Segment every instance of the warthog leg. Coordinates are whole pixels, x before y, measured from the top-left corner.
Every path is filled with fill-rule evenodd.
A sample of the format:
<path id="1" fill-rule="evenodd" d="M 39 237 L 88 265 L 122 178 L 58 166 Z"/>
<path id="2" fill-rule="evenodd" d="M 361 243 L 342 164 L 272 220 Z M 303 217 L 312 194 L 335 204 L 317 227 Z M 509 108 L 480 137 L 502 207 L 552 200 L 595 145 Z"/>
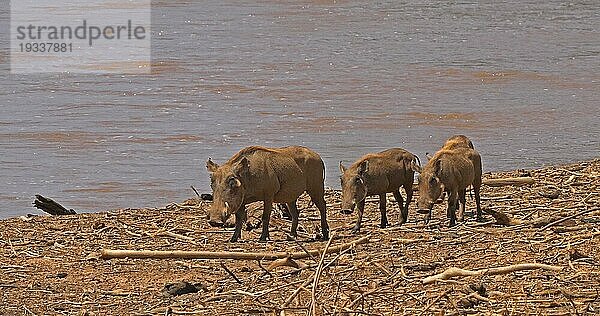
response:
<path id="1" fill-rule="evenodd" d="M 270 200 L 264 200 L 264 208 L 262 216 L 262 232 L 259 240 L 263 242 L 266 242 L 269 237 L 269 226 L 270 218 L 272 207 L 273 199 L 268 199 Z"/>
<path id="2" fill-rule="evenodd" d="M 448 197 L 448 203 L 447 214 L 450 222 L 449 223 L 449 227 L 452 227 L 456 225 L 456 211 L 458 199 L 458 192 L 449 192 Z"/>
<path id="3" fill-rule="evenodd" d="M 296 238 L 297 238 L 297 232 L 299 213 L 296 203 L 296 199 L 292 202 L 287 204 L 292 223 L 291 228 L 291 234 L 292 240 Z"/>
<path id="4" fill-rule="evenodd" d="M 385 193 L 379 195 L 379 207 L 381 215 L 381 219 L 380 228 L 385 228 L 388 224 L 387 216 L 386 211 L 386 204 L 387 202 Z"/>
<path id="5" fill-rule="evenodd" d="M 464 215 L 466 204 L 466 189 L 459 191 L 458 198 L 458 211 L 456 215 L 458 221 L 463 222 L 464 220 Z"/>
<path id="6" fill-rule="evenodd" d="M 241 232 L 243 223 L 246 221 L 247 217 L 247 211 L 245 207 L 246 206 L 242 204 L 235 214 L 235 228 L 234 233 L 230 240 L 230 242 L 236 242 L 240 237 L 241 239 Z"/>
<path id="7" fill-rule="evenodd" d="M 365 204 L 365 200 L 363 199 L 362 201 L 358 202 L 357 206 L 358 210 L 358 217 L 356 225 L 355 225 L 351 231 L 354 234 L 358 233 L 361 227 L 362 219 L 364 211 Z"/>
<path id="8" fill-rule="evenodd" d="M 319 198 L 319 196 L 315 196 L 314 199 L 311 195 L 311 198 L 313 202 L 319 210 L 320 214 L 321 221 L 322 237 L 323 240 L 328 240 L 329 238 L 329 228 L 327 220 L 326 205 L 323 194 L 321 194 Z"/>
<path id="9" fill-rule="evenodd" d="M 477 221 L 482 222 L 484 221 L 482 214 L 480 196 L 480 185 L 474 185 L 473 188 L 475 196 L 477 212 Z"/>
<path id="10" fill-rule="evenodd" d="M 393 191 L 394 198 L 396 199 L 398 205 L 401 212 L 400 226 L 401 225 L 407 222 L 408 209 L 408 204 L 410 203 L 408 199 L 409 195 L 407 190 L 407 197 L 406 206 L 405 208 L 403 198 L 399 190 Z"/>

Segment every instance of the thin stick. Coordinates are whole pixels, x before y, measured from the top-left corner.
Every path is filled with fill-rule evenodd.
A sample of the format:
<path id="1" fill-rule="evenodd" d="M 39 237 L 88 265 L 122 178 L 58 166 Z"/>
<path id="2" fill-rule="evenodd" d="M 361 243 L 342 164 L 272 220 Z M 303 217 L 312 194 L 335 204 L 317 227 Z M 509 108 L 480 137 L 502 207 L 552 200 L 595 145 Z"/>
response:
<path id="1" fill-rule="evenodd" d="M 454 289 L 448 289 L 431 302 L 426 307 L 419 315 L 420 316 L 427 312 L 428 310 L 442 298 L 444 297 L 452 291 Z"/>
<path id="2" fill-rule="evenodd" d="M 316 290 L 322 271 L 325 256 L 333 240 L 335 233 L 336 232 L 333 232 L 330 237 L 323 252 L 316 270 L 313 282 L 312 290 L 311 295 L 311 309 L 309 309 L 309 312 L 312 312 L 312 315 L 317 315 L 316 310 Z"/>
<path id="3" fill-rule="evenodd" d="M 544 230 L 550 227 L 561 223 L 579 216 L 596 211 L 596 210 L 600 210 L 600 208 L 591 208 L 593 209 L 586 210 L 573 215 L 569 216 L 563 218 L 550 223 L 545 226 L 540 229 L 543 230 Z"/>
<path id="4" fill-rule="evenodd" d="M 221 262 L 221 267 L 238 283 L 241 284 L 243 283 L 232 271 L 227 268 L 224 262 Z"/>
<path id="5" fill-rule="evenodd" d="M 294 299 L 306 285 L 307 286 L 312 280 L 313 279 L 309 277 L 293 292 L 283 304 L 282 307 L 282 309 L 286 308 Z"/>
<path id="6" fill-rule="evenodd" d="M 193 185 L 190 185 L 191 188 L 195 193 L 199 198 L 200 196 L 199 192 L 195 189 Z"/>

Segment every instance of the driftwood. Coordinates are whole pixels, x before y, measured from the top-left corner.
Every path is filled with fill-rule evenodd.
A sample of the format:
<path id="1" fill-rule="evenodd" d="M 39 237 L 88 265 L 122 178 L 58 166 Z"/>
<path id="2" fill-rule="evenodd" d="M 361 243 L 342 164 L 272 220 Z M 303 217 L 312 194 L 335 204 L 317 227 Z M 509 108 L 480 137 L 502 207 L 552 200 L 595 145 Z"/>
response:
<path id="1" fill-rule="evenodd" d="M 516 186 L 531 185 L 535 183 L 535 180 L 531 177 L 513 177 L 511 178 L 485 179 L 482 180 L 482 184 L 492 187 L 512 186 Z M 418 182 L 413 185 L 413 191 L 418 191 Z"/>
<path id="2" fill-rule="evenodd" d="M 541 228 L 544 230 L 552 226 L 554 226 L 576 217 L 590 213 L 600 209 L 600 208 L 592 208 L 594 209 L 589 209 L 570 216 L 565 217 L 550 223 Z"/>
<path id="3" fill-rule="evenodd" d="M 519 264 L 501 267 L 476 270 L 466 270 L 454 267 L 449 268 L 442 273 L 430 276 L 422 280 L 422 284 L 429 284 L 439 280 L 447 280 L 456 276 L 463 277 L 467 276 L 490 275 L 495 275 L 506 274 L 517 271 L 527 270 L 542 269 L 552 271 L 558 271 L 562 270 L 562 267 L 535 263 L 529 263 L 525 264 Z"/>
<path id="4" fill-rule="evenodd" d="M 308 258 L 312 256 L 320 256 L 324 251 L 324 249 L 320 249 L 298 252 L 223 252 L 198 251 L 157 251 L 117 250 L 103 249 L 100 258 L 104 259 L 121 258 L 152 259 L 225 259 L 248 260 L 270 260 L 283 259 L 288 257 L 292 259 L 301 259 Z M 357 245 L 367 243 L 369 240 L 370 236 L 366 236 L 351 242 L 328 248 L 326 254 L 338 252 L 354 247 Z"/>
<path id="5" fill-rule="evenodd" d="M 67 209 L 58 203 L 51 199 L 44 197 L 40 195 L 35 195 L 36 199 L 34 201 L 33 205 L 37 208 L 45 212 L 54 216 L 61 215 L 72 215 L 77 213 L 72 209 Z"/>
<path id="6" fill-rule="evenodd" d="M 481 182 L 485 185 L 493 187 L 510 186 L 515 186 L 530 185 L 535 183 L 535 180 L 531 177 L 516 177 L 515 178 L 511 178 L 489 179 L 485 179 Z"/>

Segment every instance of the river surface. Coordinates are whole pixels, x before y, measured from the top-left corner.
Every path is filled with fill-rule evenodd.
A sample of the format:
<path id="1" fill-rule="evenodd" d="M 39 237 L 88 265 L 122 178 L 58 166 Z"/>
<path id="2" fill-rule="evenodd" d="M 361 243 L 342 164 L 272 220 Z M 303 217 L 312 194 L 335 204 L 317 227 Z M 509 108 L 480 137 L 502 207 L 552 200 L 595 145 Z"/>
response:
<path id="1" fill-rule="evenodd" d="M 321 154 L 327 166 L 326 185 L 339 188 L 338 161 L 351 162 L 365 153 L 400 146 L 425 159 L 425 152 L 434 152 L 449 136 L 460 133 L 470 136 L 483 157 L 484 171 L 500 171 L 584 160 L 600 156 L 600 1 L 394 1 L 390 0 L 370 1 L 153 1 L 152 23 L 152 73 L 143 75 L 9 74 L 8 39 L 8 1 L 2 0 L 0 10 L 1 23 L 0 80 L 0 218 L 38 212 L 31 205 L 35 194 L 42 194 L 76 210 L 93 211 L 132 207 L 158 207 L 193 196 L 190 184 L 205 193 L 210 187 L 204 161 L 209 157 L 221 163 L 241 148 L 253 144 L 280 146 L 295 144 L 308 146 Z"/>

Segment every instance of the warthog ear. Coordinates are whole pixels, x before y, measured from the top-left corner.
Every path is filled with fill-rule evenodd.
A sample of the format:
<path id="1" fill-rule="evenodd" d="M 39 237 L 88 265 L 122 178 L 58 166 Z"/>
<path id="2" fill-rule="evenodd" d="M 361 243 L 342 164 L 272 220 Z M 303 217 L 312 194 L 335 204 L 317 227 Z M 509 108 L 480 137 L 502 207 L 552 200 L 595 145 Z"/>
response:
<path id="1" fill-rule="evenodd" d="M 249 173 L 249 159 L 248 161 L 247 157 L 243 157 L 235 166 L 233 170 L 233 173 L 238 177 L 239 177 L 246 174 L 248 171 Z"/>
<path id="2" fill-rule="evenodd" d="M 219 167 L 219 165 L 215 163 L 209 158 L 206 163 L 207 170 L 211 173 L 217 172 L 216 171 Z"/>
<path id="3" fill-rule="evenodd" d="M 410 166 L 413 171 L 419 173 L 421 173 L 422 169 L 422 167 L 418 165 L 415 161 L 411 161 Z"/>
<path id="4" fill-rule="evenodd" d="M 346 171 L 347 170 L 345 166 L 344 168 L 342 161 L 340 161 L 339 164 L 339 168 L 341 173 L 344 174 Z"/>
<path id="5" fill-rule="evenodd" d="M 358 174 L 361 175 L 367 172 L 368 170 L 368 164 L 369 166 L 368 160 L 365 160 L 359 165 L 358 170 Z"/>

